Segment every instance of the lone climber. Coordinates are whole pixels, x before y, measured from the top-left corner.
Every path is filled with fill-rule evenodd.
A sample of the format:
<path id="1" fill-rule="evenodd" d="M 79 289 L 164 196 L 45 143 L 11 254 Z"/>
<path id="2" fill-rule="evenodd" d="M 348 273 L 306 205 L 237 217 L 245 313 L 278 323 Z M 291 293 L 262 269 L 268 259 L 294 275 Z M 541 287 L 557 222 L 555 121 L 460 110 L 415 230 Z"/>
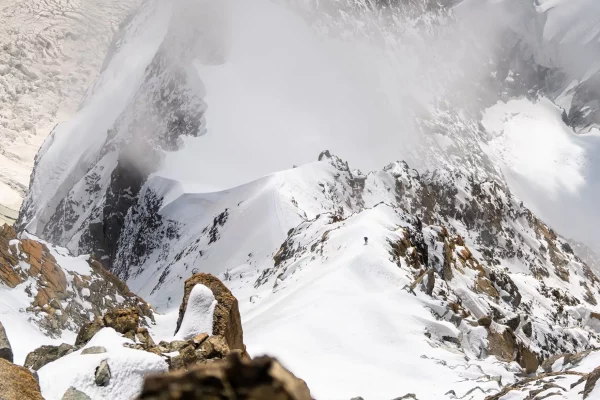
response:
<path id="1" fill-rule="evenodd" d="M 368 237 L 364 237 L 365 245 L 369 244 L 368 243 Z"/>

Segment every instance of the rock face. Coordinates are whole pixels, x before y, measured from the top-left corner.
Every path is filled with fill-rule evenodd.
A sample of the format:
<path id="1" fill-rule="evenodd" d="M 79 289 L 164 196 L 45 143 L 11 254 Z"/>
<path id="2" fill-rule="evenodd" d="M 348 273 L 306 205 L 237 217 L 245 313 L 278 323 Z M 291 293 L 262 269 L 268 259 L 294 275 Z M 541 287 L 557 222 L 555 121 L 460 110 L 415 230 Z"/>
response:
<path id="1" fill-rule="evenodd" d="M 26 367 L 37 371 L 45 365 L 58 359 L 70 353 L 74 350 L 73 346 L 64 343 L 59 346 L 45 345 L 29 353 L 26 358 L 24 365 Z"/>
<path id="2" fill-rule="evenodd" d="M 13 352 L 5 330 L 1 322 L 0 323 L 0 358 L 4 359 L 10 362 L 13 362 Z"/>
<path id="3" fill-rule="evenodd" d="M 32 374 L 28 369 L 13 364 L 3 359 L 0 359 L 0 397 L 3 400 L 44 400 L 40 392 L 39 384 Z"/>
<path id="4" fill-rule="evenodd" d="M 266 357 L 262 357 L 249 361 L 243 361 L 237 356 L 230 356 L 225 360 L 195 367 L 187 372 L 175 372 L 147 378 L 140 396 L 138 400 L 157 400 L 196 399 L 200 400 L 216 398 L 221 399 L 235 399 L 260 400 L 264 399 L 281 400 L 311 400 L 310 392 L 305 382 L 297 378 L 274 359 Z"/>
<path id="5" fill-rule="evenodd" d="M 211 334 L 224 337 L 229 348 L 233 350 L 237 349 L 245 352 L 245 347 L 243 343 L 243 333 L 237 299 L 232 294 L 228 288 L 217 278 L 212 275 L 203 273 L 197 273 L 185 281 L 184 297 L 179 310 L 179 316 L 175 333 L 179 330 L 185 313 L 189 297 L 193 287 L 197 284 L 201 284 L 211 289 L 217 301 L 213 316 L 213 333 Z"/>
<path id="6" fill-rule="evenodd" d="M 22 289 L 25 295 L 31 299 L 30 306 L 24 310 L 46 335 L 59 338 L 64 330 L 76 332 L 93 318 L 98 317 L 113 309 L 124 307 L 132 307 L 138 309 L 138 314 L 152 318 L 152 311 L 148 304 L 130 291 L 126 284 L 104 268 L 99 262 L 90 257 L 75 257 L 65 256 L 66 251 L 43 243 L 32 237 L 18 239 L 15 230 L 6 224 L 0 230 L 0 284 L 12 288 L 27 281 L 31 282 Z M 56 259 L 66 260 L 65 265 L 60 265 Z"/>

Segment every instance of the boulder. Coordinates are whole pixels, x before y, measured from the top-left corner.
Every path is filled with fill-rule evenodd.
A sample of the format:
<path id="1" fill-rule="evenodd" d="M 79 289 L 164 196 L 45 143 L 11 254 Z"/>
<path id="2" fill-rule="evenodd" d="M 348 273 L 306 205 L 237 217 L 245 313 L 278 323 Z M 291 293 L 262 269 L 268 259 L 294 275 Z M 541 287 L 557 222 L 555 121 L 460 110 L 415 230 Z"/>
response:
<path id="1" fill-rule="evenodd" d="M 488 354 L 496 356 L 499 359 L 506 362 L 514 361 L 517 347 L 516 338 L 510 329 L 494 324 L 488 330 Z"/>
<path id="2" fill-rule="evenodd" d="M 91 346 L 93 347 L 86 348 L 82 350 L 81 355 L 96 354 L 100 354 L 105 353 L 107 352 L 106 348 L 105 348 L 101 346 Z"/>
<path id="3" fill-rule="evenodd" d="M 487 328 L 491 326 L 492 322 L 492 318 L 489 316 L 484 316 L 480 318 L 479 317 L 478 323 L 479 325 Z"/>
<path id="4" fill-rule="evenodd" d="M 44 400 L 41 394 L 39 384 L 31 372 L 26 368 L 15 365 L 3 359 L 0 359 L 0 398 L 3 400 Z"/>
<path id="5" fill-rule="evenodd" d="M 64 343 L 59 346 L 46 345 L 42 346 L 28 354 L 25 361 L 24 366 L 33 370 L 37 371 L 45 365 L 58 359 L 72 352 L 73 350 L 73 346 Z"/>
<path id="6" fill-rule="evenodd" d="M 73 387 L 70 387 L 64 394 L 61 400 L 91 400 L 91 398 L 84 393 L 78 390 Z"/>
<path id="7" fill-rule="evenodd" d="M 595 388 L 599 379 L 600 379 L 600 367 L 598 367 L 588 374 L 583 394 L 583 399 L 586 399 L 591 398 L 590 395 Z"/>
<path id="8" fill-rule="evenodd" d="M 186 399 L 190 400 L 216 398 L 220 399 L 273 400 L 311 400 L 310 392 L 305 382 L 296 377 L 282 366 L 277 360 L 267 357 L 260 357 L 253 360 L 243 360 L 238 353 L 234 353 L 225 360 L 199 365 L 188 371 L 180 371 L 167 373 L 146 378 L 139 400 L 165 400 Z"/>
<path id="9" fill-rule="evenodd" d="M 105 326 L 110 327 L 122 334 L 132 336 L 131 339 L 133 339 L 138 330 L 140 320 L 139 311 L 135 308 L 126 308 L 124 309 L 116 309 L 108 312 L 104 315 L 103 320 Z"/>
<path id="10" fill-rule="evenodd" d="M 13 352 L 5 330 L 1 322 L 0 323 L 0 358 L 4 359 L 10 362 L 13 362 Z"/>
<path id="11" fill-rule="evenodd" d="M 531 374 L 536 372 L 539 366 L 539 362 L 537 354 L 531 351 L 528 347 L 523 344 L 519 344 L 518 348 L 517 361 L 521 367 L 525 370 L 527 374 Z"/>
<path id="12" fill-rule="evenodd" d="M 75 346 L 80 346 L 84 345 L 91 340 L 93 336 L 103 328 L 105 327 L 103 320 L 98 318 L 93 321 L 83 325 L 80 329 L 76 338 L 75 342 Z"/>
<path id="13" fill-rule="evenodd" d="M 109 384 L 111 377 L 111 373 L 110 368 L 107 362 L 107 360 L 103 360 L 100 364 L 95 371 L 95 382 L 97 386 L 106 386 Z"/>
<path id="14" fill-rule="evenodd" d="M 212 275 L 203 273 L 198 273 L 186 280 L 184 290 L 184 296 L 179 311 L 179 316 L 175 333 L 179 331 L 186 309 L 189 297 L 193 287 L 197 284 L 201 284 L 207 287 L 212 291 L 217 303 L 214 310 L 213 319 L 213 332 L 207 333 L 224 337 L 229 348 L 242 350 L 245 354 L 245 347 L 243 343 L 243 333 L 237 299 L 232 294 L 226 286 L 217 278 Z"/>

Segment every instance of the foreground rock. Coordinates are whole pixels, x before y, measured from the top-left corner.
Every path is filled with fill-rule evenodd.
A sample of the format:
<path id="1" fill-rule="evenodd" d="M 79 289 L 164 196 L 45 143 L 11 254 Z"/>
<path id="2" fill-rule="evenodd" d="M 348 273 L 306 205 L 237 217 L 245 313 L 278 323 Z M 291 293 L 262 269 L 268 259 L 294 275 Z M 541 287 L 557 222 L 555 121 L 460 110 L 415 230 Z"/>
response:
<path id="1" fill-rule="evenodd" d="M 217 278 L 212 275 L 203 273 L 197 273 L 185 281 L 184 296 L 179 311 L 179 316 L 175 333 L 179 332 L 187 306 L 191 291 L 195 285 L 201 284 L 209 288 L 217 301 L 213 316 L 213 328 L 212 335 L 216 335 L 224 337 L 229 348 L 241 350 L 245 353 L 245 347 L 243 343 L 243 333 L 237 299 L 232 294 L 228 288 Z M 211 332 L 206 333 L 211 334 Z"/>
<path id="2" fill-rule="evenodd" d="M 73 387 L 70 387 L 65 393 L 63 396 L 61 400 L 91 400 L 89 396 Z"/>
<path id="3" fill-rule="evenodd" d="M 0 398 L 3 400 L 44 400 L 41 394 L 39 385 L 32 373 L 28 369 L 13 364 L 3 359 L 0 359 Z"/>
<path id="4" fill-rule="evenodd" d="M 10 362 L 13 362 L 13 352 L 5 330 L 1 322 L 0 323 L 0 358 L 4 359 Z"/>
<path id="5" fill-rule="evenodd" d="M 45 365 L 58 359 L 66 355 L 71 353 L 73 350 L 73 346 L 64 343 L 59 346 L 45 345 L 29 353 L 26 358 L 24 365 L 26 367 L 37 371 Z"/>
<path id="6" fill-rule="evenodd" d="M 243 360 L 237 355 L 232 355 L 225 360 L 204 365 L 200 365 L 186 372 L 176 372 L 150 377 L 145 381 L 140 400 L 211 399 L 236 399 L 259 400 L 265 399 L 278 400 L 311 400 L 310 392 L 305 382 L 296 377 L 282 366 L 277 360 L 267 357 L 262 357 L 249 361 Z"/>

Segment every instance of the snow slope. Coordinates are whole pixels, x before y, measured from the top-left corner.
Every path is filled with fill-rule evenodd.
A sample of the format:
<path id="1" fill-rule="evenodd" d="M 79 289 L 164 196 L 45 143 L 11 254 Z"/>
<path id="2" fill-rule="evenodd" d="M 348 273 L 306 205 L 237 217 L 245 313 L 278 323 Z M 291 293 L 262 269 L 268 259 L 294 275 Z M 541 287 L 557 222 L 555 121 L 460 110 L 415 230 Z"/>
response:
<path id="1" fill-rule="evenodd" d="M 354 175 L 343 161 L 322 155 L 322 161 L 284 171 L 226 192 L 207 194 L 188 193 L 176 185 L 167 186 L 159 176 L 148 180 L 144 193 L 148 194 L 152 187 L 170 187 L 159 213 L 166 225 L 177 226 L 177 236 L 170 240 L 155 230 L 160 245 L 146 257 L 133 257 L 130 247 L 120 252 L 114 265 L 133 290 L 149 300 L 162 314 L 152 332 L 157 339 L 172 340 L 171 324 L 176 317 L 185 279 L 197 271 L 218 275 L 239 299 L 248 351 L 253 355 L 274 354 L 306 381 L 317 398 L 344 399 L 359 395 L 372 399 L 384 399 L 415 392 L 420 400 L 459 397 L 468 394 L 479 400 L 516 380 L 519 368 L 515 362 L 500 362 L 488 346 L 490 332 L 476 323 L 478 318 L 491 314 L 500 333 L 506 324 L 515 326 L 516 339 L 544 358 L 559 352 L 576 352 L 597 344 L 598 337 L 592 312 L 597 312 L 597 280 L 585 264 L 568 251 L 571 247 L 515 200 L 506 189 L 489 182 L 479 184 L 457 171 L 440 171 L 422 176 L 400 162 L 368 175 Z M 126 230 L 122 239 L 134 244 L 140 232 Z M 156 241 L 142 230 L 149 243 Z"/>
<path id="2" fill-rule="evenodd" d="M 53 0 L 49 1 L 31 0 L 18 1 L 1 0 L 0 7 L 0 102 L 2 109 L 0 116 L 0 208 L 7 208 L 13 212 L 0 210 L 0 218 L 4 221 L 14 221 L 28 185 L 35 154 L 54 125 L 71 117 L 77 109 L 80 99 L 99 72 L 113 35 L 123 20 L 138 4 L 138 0 L 113 1 L 67 0 Z"/>

